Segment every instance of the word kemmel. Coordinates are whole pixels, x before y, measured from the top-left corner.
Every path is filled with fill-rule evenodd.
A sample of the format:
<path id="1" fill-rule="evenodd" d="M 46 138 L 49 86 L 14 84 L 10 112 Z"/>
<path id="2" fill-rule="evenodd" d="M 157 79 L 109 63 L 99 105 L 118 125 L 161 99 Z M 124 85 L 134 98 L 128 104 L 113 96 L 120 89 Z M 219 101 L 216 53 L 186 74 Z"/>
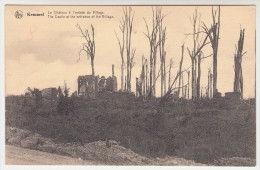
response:
<path id="1" fill-rule="evenodd" d="M 44 16 L 44 11 L 43 13 L 39 13 L 37 14 L 28 12 L 27 15 L 28 16 Z"/>

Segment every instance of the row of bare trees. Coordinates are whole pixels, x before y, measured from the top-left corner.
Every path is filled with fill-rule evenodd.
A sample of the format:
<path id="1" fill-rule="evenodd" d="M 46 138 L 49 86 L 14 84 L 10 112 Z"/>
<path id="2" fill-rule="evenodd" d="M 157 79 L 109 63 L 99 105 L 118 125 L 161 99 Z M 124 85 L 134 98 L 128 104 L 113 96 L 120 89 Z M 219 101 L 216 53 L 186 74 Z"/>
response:
<path id="1" fill-rule="evenodd" d="M 166 27 L 163 21 L 166 15 L 163 14 L 161 7 L 152 8 L 152 9 L 152 24 L 150 28 L 145 18 L 144 19 L 146 27 L 146 33 L 144 33 L 149 42 L 149 58 L 142 57 L 142 64 L 140 77 L 136 79 L 136 90 L 139 96 L 142 96 L 150 98 L 156 96 L 156 82 L 159 77 L 161 77 L 161 97 L 162 97 L 176 90 L 177 96 L 180 97 L 190 98 L 190 70 L 182 68 L 184 56 L 184 43 L 181 47 L 182 51 L 179 65 L 179 69 L 172 83 L 171 77 L 173 66 L 173 57 L 170 61 L 169 67 L 168 90 L 166 87 L 166 54 L 165 43 L 167 34 L 166 33 Z M 186 47 L 191 61 L 191 99 L 198 99 L 202 97 L 201 76 L 201 65 L 204 59 L 213 56 L 213 75 L 211 72 L 211 67 L 208 71 L 208 84 L 205 88 L 207 97 L 211 98 L 215 96 L 217 92 L 217 64 L 220 27 L 220 6 L 215 10 L 212 6 L 212 23 L 209 27 L 201 21 L 201 17 L 196 8 L 191 20 L 192 24 L 193 32 L 186 34 L 187 37 L 191 36 L 193 40 L 193 45 L 192 49 Z M 118 42 L 121 58 L 121 90 L 131 92 L 131 84 L 132 70 L 134 66 L 134 59 L 136 49 L 132 47 L 132 37 L 134 17 L 134 13 L 131 7 L 125 7 L 123 10 L 123 15 L 120 21 L 119 27 L 120 29 L 120 38 L 116 32 L 115 32 Z M 236 45 L 235 64 L 234 68 L 235 72 L 234 91 L 237 92 L 243 93 L 243 86 L 242 67 L 241 67 L 243 52 L 244 30 L 241 30 L 237 47 Z M 80 25 L 76 24 L 86 41 L 83 45 L 83 47 L 80 51 L 80 53 L 84 50 L 91 59 L 92 72 L 92 76 L 95 76 L 94 66 L 95 50 L 95 34 L 93 25 L 91 25 L 91 31 L 81 29 Z M 212 54 L 204 57 L 203 48 L 210 43 L 212 50 Z M 157 57 L 159 53 L 160 59 L 160 68 L 158 74 L 156 69 L 157 63 Z M 183 75 L 186 71 L 188 78 L 186 86 L 184 83 Z M 126 77 L 124 72 L 126 68 Z M 178 81 L 178 87 L 176 87 Z M 174 83 L 175 87 L 173 88 Z"/>
<path id="2" fill-rule="evenodd" d="M 158 77 L 156 77 L 157 53 L 159 47 L 160 63 L 160 70 L 157 75 L 161 75 L 161 98 L 166 94 L 166 66 L 165 62 L 166 56 L 165 44 L 166 36 L 166 28 L 163 24 L 163 20 L 165 16 L 162 13 L 162 8 L 158 7 L 156 9 L 152 8 L 153 15 L 152 22 L 152 28 L 149 28 L 147 21 L 144 19 L 146 26 L 147 32 L 145 34 L 149 41 L 150 49 L 150 63 L 149 72 L 150 70 L 149 79 L 149 85 L 148 96 L 150 97 L 156 95 L 156 81 Z M 215 31 L 216 25 L 217 27 L 219 20 L 217 23 L 215 22 L 216 12 L 214 12 L 212 7 L 213 25 L 208 29 L 206 25 L 203 26 L 204 31 L 201 31 L 201 20 L 200 22 L 201 15 L 198 15 L 197 8 L 195 11 L 193 17 L 192 23 L 193 29 L 193 33 L 186 35 L 192 35 L 193 39 L 193 50 L 187 49 L 192 63 L 191 70 L 191 81 L 192 99 L 200 98 L 200 94 L 201 62 L 204 59 L 212 55 L 204 56 L 202 50 L 206 45 L 210 43 L 214 46 L 213 50 L 217 51 L 217 46 L 215 49 L 215 38 L 219 36 L 219 31 Z M 190 72 L 186 71 L 188 74 L 188 84 L 184 86 L 183 79 L 183 74 L 182 67 L 184 55 L 184 43 L 182 46 L 182 54 L 179 66 L 179 70 L 177 73 L 178 80 L 177 97 L 184 96 L 184 94 L 189 97 L 189 82 Z M 172 91 L 171 87 L 171 72 L 173 65 L 173 58 L 170 62 L 169 72 L 169 76 L 168 91 Z M 143 81 L 144 71 L 142 68 L 142 72 L 140 78 L 141 82 L 139 83 L 140 85 L 144 83 Z M 210 42 L 206 41 L 210 38 Z M 215 32 L 218 34 L 215 36 Z M 215 51 L 215 55 L 218 54 Z M 143 95 L 147 94 L 141 93 Z M 187 89 L 188 91 L 186 95 Z M 182 94 L 180 93 L 182 90 Z M 144 66 L 141 67 L 144 68 Z M 145 75 L 148 76 L 148 74 Z"/>
<path id="3" fill-rule="evenodd" d="M 120 25 L 119 26 L 121 33 L 122 39 L 119 38 L 116 32 L 115 33 L 116 37 L 117 37 L 120 50 L 121 60 L 121 90 L 126 90 L 130 92 L 131 92 L 131 80 L 132 74 L 131 76 L 132 70 L 132 69 L 134 66 L 135 49 L 131 47 L 132 33 L 133 29 L 134 13 L 131 7 L 127 7 L 123 9 L 123 15 L 120 21 Z M 125 63 L 125 53 L 126 55 L 126 66 L 127 74 L 126 79 L 124 75 Z M 124 84 L 124 77 L 126 82 L 125 83 L 125 87 Z"/>

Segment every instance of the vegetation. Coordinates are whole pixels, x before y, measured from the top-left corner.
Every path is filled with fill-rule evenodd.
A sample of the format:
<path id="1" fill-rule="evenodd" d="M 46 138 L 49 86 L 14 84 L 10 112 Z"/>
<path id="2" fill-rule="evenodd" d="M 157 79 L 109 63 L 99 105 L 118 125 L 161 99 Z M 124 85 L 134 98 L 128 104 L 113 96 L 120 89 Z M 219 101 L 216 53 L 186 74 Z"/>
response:
<path id="1" fill-rule="evenodd" d="M 6 125 L 29 130 L 40 134 L 45 137 L 53 138 L 58 143 L 76 142 L 80 144 L 109 139 L 117 141 L 121 145 L 130 149 L 139 154 L 152 157 L 174 155 L 204 163 L 210 162 L 217 159 L 229 157 L 246 157 L 255 158 L 256 151 L 255 134 L 256 129 L 255 114 L 255 103 L 251 101 L 245 101 L 237 104 L 225 99 L 200 100 L 196 102 L 189 100 L 185 100 L 172 102 L 172 100 L 166 100 L 162 103 L 157 100 L 144 101 L 135 97 L 134 94 L 126 92 L 103 92 L 98 94 L 96 99 L 89 99 L 82 97 L 62 97 L 51 100 L 47 100 L 43 96 L 41 104 L 34 102 L 24 102 L 29 100 L 33 101 L 37 99 L 32 96 L 29 97 L 25 95 L 17 96 L 10 96 L 6 97 Z"/>

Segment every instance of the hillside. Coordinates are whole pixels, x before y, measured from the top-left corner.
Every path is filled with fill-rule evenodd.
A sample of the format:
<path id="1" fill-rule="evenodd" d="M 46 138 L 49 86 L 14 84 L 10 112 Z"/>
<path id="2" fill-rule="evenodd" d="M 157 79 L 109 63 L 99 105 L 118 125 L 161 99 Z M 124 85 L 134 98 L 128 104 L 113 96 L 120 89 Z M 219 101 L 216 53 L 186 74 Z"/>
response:
<path id="1" fill-rule="evenodd" d="M 159 104 L 159 100 L 145 101 L 136 98 L 131 94 L 119 93 L 100 94 L 97 100 L 92 100 L 85 98 L 76 97 L 72 98 L 67 98 L 62 101 L 44 101 L 40 106 L 36 108 L 32 105 L 25 104 L 22 96 L 15 96 L 7 97 L 6 102 L 6 125 L 27 130 L 53 140 L 55 144 L 64 145 L 67 143 L 75 143 L 75 145 L 83 146 L 89 143 L 108 140 L 115 141 L 118 145 L 130 150 L 134 153 L 152 160 L 158 158 L 162 159 L 170 157 L 177 157 L 205 164 L 212 164 L 217 160 L 236 157 L 243 158 L 250 158 L 255 159 L 256 151 L 255 130 L 256 132 L 255 109 L 255 104 L 244 101 L 240 103 L 236 103 L 222 99 L 202 100 L 198 102 L 194 102 L 185 100 L 172 102 L 168 101 Z M 115 164 L 110 159 L 109 164 Z"/>

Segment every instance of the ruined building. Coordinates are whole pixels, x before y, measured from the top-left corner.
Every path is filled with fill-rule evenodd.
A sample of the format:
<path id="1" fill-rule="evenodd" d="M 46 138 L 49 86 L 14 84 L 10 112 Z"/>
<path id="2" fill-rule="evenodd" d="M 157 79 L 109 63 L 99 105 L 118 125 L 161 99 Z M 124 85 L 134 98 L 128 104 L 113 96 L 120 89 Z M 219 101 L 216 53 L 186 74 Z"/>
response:
<path id="1" fill-rule="evenodd" d="M 101 91 L 117 91 L 117 78 L 114 74 L 114 65 L 112 65 L 112 77 L 110 76 L 107 78 L 106 79 L 103 75 L 102 77 L 97 76 L 93 77 L 92 75 L 88 75 L 80 76 L 78 78 L 78 95 L 83 96 L 87 96 L 91 98 L 92 98 L 96 95 L 95 94 Z"/>
<path id="2" fill-rule="evenodd" d="M 57 88 L 51 87 L 53 88 L 46 88 L 42 90 L 41 91 L 42 97 L 46 99 L 50 99 L 49 100 L 57 98 L 58 92 Z"/>

